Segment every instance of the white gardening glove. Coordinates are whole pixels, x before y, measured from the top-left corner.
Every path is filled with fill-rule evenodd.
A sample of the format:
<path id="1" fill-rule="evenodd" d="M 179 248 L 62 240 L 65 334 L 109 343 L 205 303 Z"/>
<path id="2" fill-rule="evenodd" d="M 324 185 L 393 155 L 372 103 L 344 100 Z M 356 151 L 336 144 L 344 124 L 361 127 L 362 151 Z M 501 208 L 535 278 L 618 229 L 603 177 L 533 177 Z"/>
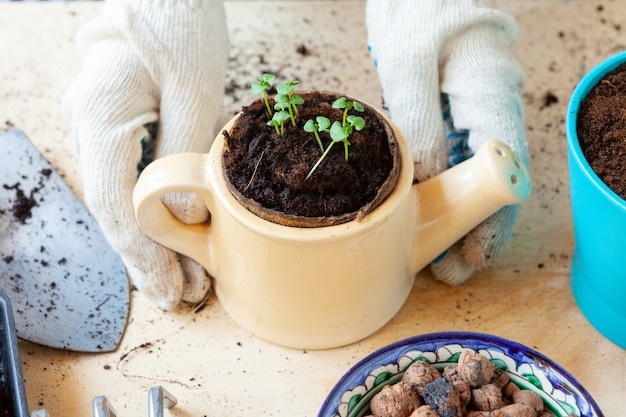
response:
<path id="1" fill-rule="evenodd" d="M 152 122 L 156 127 L 155 158 L 181 152 L 207 152 L 213 139 L 215 124 L 221 108 L 228 51 L 228 43 L 225 15 L 222 0 L 107 0 L 102 15 L 84 26 L 78 34 L 78 47 L 83 61 L 80 73 L 64 97 L 63 104 L 77 147 L 86 203 L 114 249 L 119 253 L 135 286 L 155 304 L 164 309 L 172 309 L 181 301 L 200 302 L 210 288 L 210 278 L 202 267 L 188 258 L 180 256 L 161 246 L 143 234 L 134 218 L 132 195 L 138 173 L 138 164 L 142 159 L 142 141 L 150 147 L 150 134 L 144 126 Z M 166 202 L 174 214 L 184 222 L 195 223 L 206 221 L 208 214 L 200 199 L 182 195 L 173 195 Z"/>
<path id="2" fill-rule="evenodd" d="M 474 153 L 485 141 L 497 139 L 511 146 L 528 165 L 529 157 L 525 136 L 521 93 L 523 86 L 523 72 L 511 49 L 516 36 L 516 24 L 510 16 L 494 10 L 477 6 L 470 0 L 369 0 L 367 4 L 367 23 L 370 51 L 377 67 L 386 104 L 392 119 L 407 138 L 415 165 L 415 180 L 422 181 L 447 169 L 449 160 L 456 161 Z M 477 270 L 491 265 L 501 253 L 510 239 L 518 209 L 517 205 L 503 208 L 476 228 L 430 265 L 436 279 L 454 285 L 464 282 Z M 449 98 L 450 114 L 444 121 L 441 103 L 442 93 Z M 444 122 L 454 120 L 455 132 L 448 129 Z"/>

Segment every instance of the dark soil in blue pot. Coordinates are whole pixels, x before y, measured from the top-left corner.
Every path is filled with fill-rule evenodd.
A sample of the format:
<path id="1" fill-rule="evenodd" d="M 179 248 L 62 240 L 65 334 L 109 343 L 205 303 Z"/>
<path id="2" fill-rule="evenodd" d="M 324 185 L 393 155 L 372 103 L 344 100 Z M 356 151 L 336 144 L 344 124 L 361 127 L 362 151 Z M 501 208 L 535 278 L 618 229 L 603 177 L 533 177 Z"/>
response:
<path id="1" fill-rule="evenodd" d="M 623 199 L 626 199 L 626 65 L 623 64 L 604 76 L 581 103 L 577 124 L 577 133 L 581 148 L 592 169 L 607 186 Z"/>

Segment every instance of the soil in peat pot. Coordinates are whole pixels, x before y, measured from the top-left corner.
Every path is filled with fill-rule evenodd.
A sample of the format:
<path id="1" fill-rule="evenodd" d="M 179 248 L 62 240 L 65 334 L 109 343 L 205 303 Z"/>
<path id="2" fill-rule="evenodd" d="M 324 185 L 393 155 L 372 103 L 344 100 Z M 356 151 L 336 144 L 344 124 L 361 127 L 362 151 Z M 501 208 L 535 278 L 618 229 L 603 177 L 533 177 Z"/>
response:
<path id="1" fill-rule="evenodd" d="M 582 151 L 593 170 L 607 186 L 623 199 L 626 199 L 626 64 L 623 64 L 603 77 L 582 102 L 579 111 L 577 125 L 577 133 Z"/>
<path id="2" fill-rule="evenodd" d="M 391 190 L 386 190 L 384 196 L 380 195 L 381 187 L 390 174 L 399 169 L 398 145 L 394 138 L 390 141 L 387 136 L 392 131 L 388 123 L 370 107 L 364 104 L 365 112 L 357 112 L 353 109 L 348 113 L 364 117 L 365 127 L 360 131 L 354 130 L 348 139 L 350 143 L 348 160 L 346 162 L 343 143 L 335 143 L 329 153 L 310 178 L 305 178 L 323 153 L 313 133 L 305 132 L 302 128 L 307 121 L 323 115 L 331 121 L 342 120 L 343 110 L 332 108 L 333 101 L 342 96 L 336 95 L 330 96 L 317 92 L 301 93 L 306 102 L 298 107 L 299 114 L 296 118 L 296 126 L 292 126 L 291 121 L 285 122 L 285 133 L 278 135 L 274 127 L 266 125 L 269 119 L 264 102 L 259 100 L 243 108 L 240 116 L 230 132 L 225 132 L 225 149 L 223 159 L 225 174 L 231 188 L 246 198 L 253 200 L 264 208 L 291 215 L 309 218 L 326 218 L 355 212 L 373 202 L 380 203 Z M 325 148 L 332 142 L 328 134 L 321 132 L 320 136 Z"/>

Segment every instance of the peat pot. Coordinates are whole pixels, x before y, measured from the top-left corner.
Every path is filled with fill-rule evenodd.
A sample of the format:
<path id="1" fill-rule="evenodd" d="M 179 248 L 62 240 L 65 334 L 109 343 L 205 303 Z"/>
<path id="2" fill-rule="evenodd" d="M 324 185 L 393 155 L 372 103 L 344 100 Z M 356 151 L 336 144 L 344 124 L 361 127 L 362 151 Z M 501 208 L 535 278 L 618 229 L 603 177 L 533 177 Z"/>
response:
<path id="1" fill-rule="evenodd" d="M 597 83 L 608 73 L 626 61 L 626 52 L 622 52 L 600 63 L 584 76 L 575 89 L 570 99 L 566 120 L 566 126 L 570 188 L 575 244 L 571 267 L 571 283 L 574 296 L 578 305 L 585 316 L 596 329 L 609 339 L 620 346 L 626 349 L 626 202 L 604 183 L 594 171 L 583 153 L 577 132 L 577 127 L 581 103 Z"/>
<path id="2" fill-rule="evenodd" d="M 224 134 L 218 134 L 208 154 L 191 153 L 172 155 L 154 161 L 142 172 L 134 192 L 135 215 L 142 230 L 155 241 L 202 264 L 215 280 L 216 295 L 226 312 L 246 329 L 268 341 L 293 348 L 318 349 L 337 347 L 357 341 L 373 333 L 387 323 L 401 308 L 411 291 L 416 273 L 474 227 L 501 207 L 523 201 L 530 194 L 530 178 L 521 158 L 505 145 L 496 141 L 488 142 L 470 159 L 427 181 L 413 185 L 413 162 L 406 140 L 388 118 L 378 112 L 398 144 L 398 176 L 387 197 L 364 216 L 328 226 L 304 227 L 281 224 L 247 210 L 231 191 L 223 170 Z M 210 214 L 210 224 L 187 225 L 176 219 L 160 200 L 167 193 L 177 191 L 196 192 L 202 197 Z M 234 116 L 223 129 L 230 132 L 238 116 Z"/>

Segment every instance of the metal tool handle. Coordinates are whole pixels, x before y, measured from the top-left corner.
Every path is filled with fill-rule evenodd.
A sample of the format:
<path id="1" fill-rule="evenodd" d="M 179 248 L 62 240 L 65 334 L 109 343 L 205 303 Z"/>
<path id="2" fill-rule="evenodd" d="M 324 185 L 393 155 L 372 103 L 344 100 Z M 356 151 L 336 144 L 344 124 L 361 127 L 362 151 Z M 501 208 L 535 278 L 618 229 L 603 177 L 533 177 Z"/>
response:
<path id="1" fill-rule="evenodd" d="M 164 407 L 168 409 L 174 407 L 177 403 L 177 399 L 171 394 L 161 386 L 157 386 L 149 389 L 148 396 L 148 417 L 163 417 L 163 413 Z"/>
<path id="2" fill-rule="evenodd" d="M 177 403 L 176 397 L 169 393 L 166 389 L 161 386 L 156 386 L 149 389 L 148 396 L 148 417 L 163 417 L 164 413 L 164 408 L 169 409 L 174 407 Z M 92 400 L 93 417 L 117 417 L 117 414 L 106 396 L 97 396 Z"/>
<path id="3" fill-rule="evenodd" d="M 94 417 L 116 417 L 117 415 L 115 411 L 106 396 L 96 396 L 92 401 L 92 408 Z"/>

